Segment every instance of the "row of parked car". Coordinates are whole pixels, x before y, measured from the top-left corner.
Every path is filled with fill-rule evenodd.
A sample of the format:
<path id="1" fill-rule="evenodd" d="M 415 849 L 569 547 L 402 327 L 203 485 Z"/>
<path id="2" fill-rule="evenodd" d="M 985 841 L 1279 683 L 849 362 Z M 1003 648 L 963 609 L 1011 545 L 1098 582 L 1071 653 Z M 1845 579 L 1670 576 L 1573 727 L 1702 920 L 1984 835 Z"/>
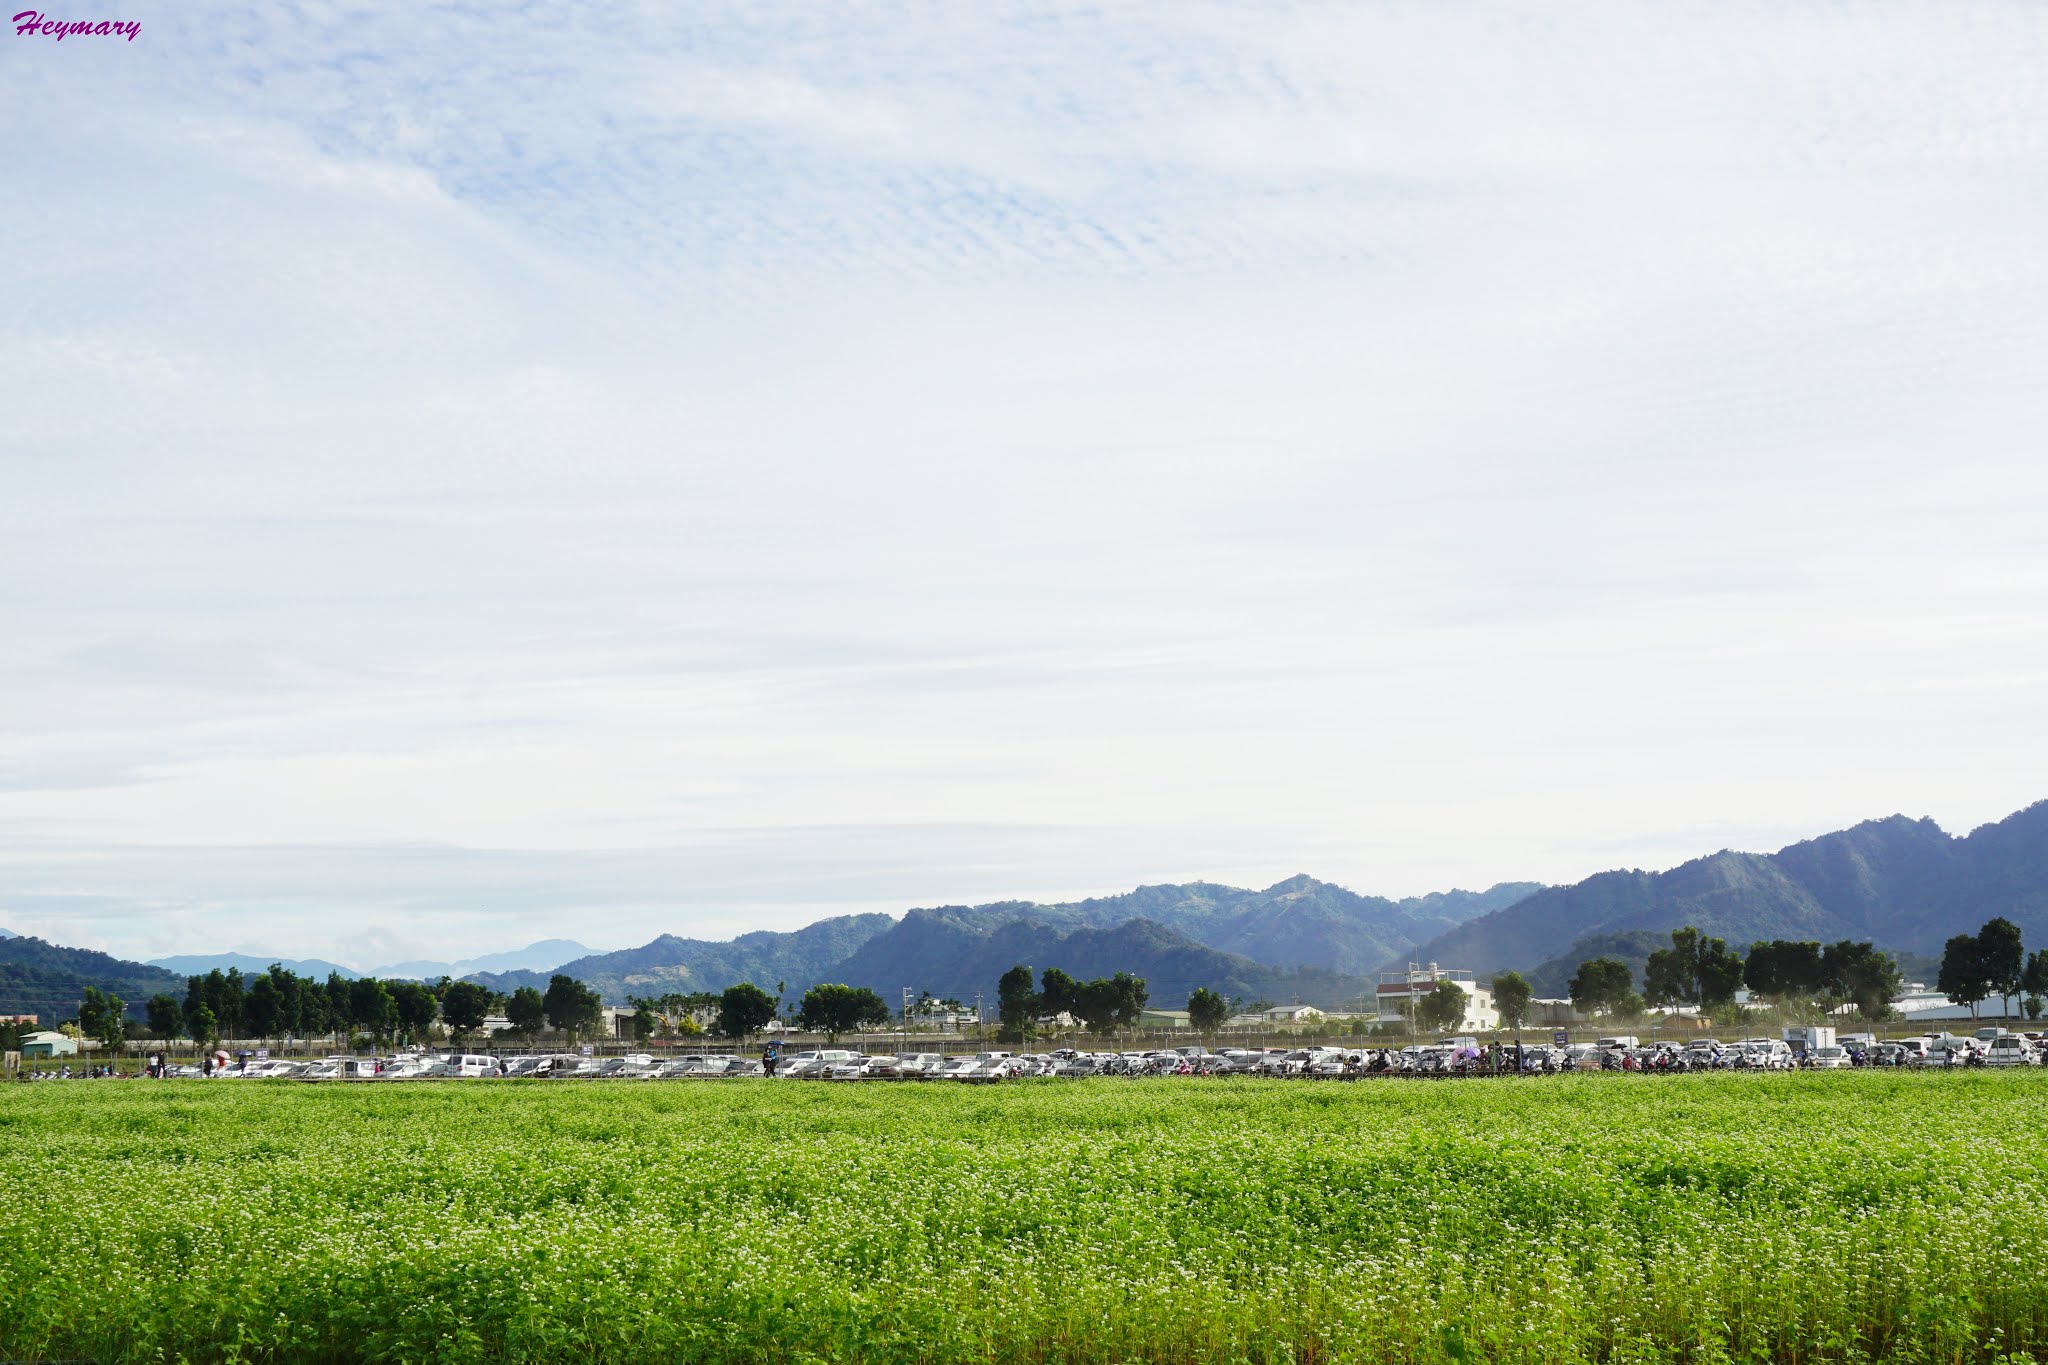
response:
<path id="1" fill-rule="evenodd" d="M 550 1078 L 648 1080 L 763 1078 L 830 1081 L 939 1080 L 986 1084 L 1033 1077 L 1230 1075 L 1346 1079 L 1386 1075 L 1424 1076 L 1616 1070 L 1649 1072 L 1778 1071 L 1864 1067 L 2036 1066 L 2048 1055 L 2048 1036 L 1988 1029 L 1976 1038 L 1937 1034 L 1880 1042 L 1864 1036 L 1804 1049 L 1764 1036 L 1725 1042 L 1711 1038 L 1643 1044 L 1631 1037 L 1560 1046 L 1544 1043 L 1483 1045 L 1472 1036 L 1394 1047 L 1233 1048 L 1214 1051 L 1199 1045 L 1137 1051 L 1086 1051 L 1064 1047 L 1044 1053 L 989 1051 L 951 1056 L 933 1052 L 868 1053 L 842 1048 L 811 1049 L 765 1059 L 728 1054 L 634 1055 L 603 1058 L 564 1053 L 504 1057 L 463 1053 L 404 1053 L 378 1058 L 340 1056 L 308 1061 L 244 1059 L 235 1064 L 167 1068 L 163 1075 L 314 1080 L 385 1080 L 477 1078 Z"/>

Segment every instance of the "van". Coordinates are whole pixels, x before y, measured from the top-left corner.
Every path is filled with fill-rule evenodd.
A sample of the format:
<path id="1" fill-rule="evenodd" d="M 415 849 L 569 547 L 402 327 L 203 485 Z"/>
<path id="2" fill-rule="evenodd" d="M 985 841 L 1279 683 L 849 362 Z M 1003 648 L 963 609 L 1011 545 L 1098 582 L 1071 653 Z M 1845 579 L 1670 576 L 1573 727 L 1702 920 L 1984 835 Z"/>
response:
<path id="1" fill-rule="evenodd" d="M 1603 1037 L 1598 1040 L 1596 1046 L 1602 1050 L 1625 1049 L 1632 1050 L 1640 1047 L 1639 1039 L 1634 1036 L 1621 1035 L 1617 1036 Z"/>

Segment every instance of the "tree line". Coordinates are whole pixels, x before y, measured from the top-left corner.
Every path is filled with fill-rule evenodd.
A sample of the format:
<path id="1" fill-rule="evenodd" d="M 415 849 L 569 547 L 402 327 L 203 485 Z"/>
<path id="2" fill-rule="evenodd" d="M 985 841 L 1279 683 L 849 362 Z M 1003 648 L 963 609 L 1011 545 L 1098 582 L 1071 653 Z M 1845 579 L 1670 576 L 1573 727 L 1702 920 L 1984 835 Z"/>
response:
<path id="1" fill-rule="evenodd" d="M 1033 968 L 1019 963 L 1003 974 L 998 983 L 998 1039 L 1011 1042 L 1025 1041 L 1038 1021 L 1062 1015 L 1078 1020 L 1096 1035 L 1136 1027 L 1150 998 L 1145 980 L 1123 971 L 1110 976 L 1081 982 L 1059 968 L 1047 968 L 1033 986 Z"/>
<path id="2" fill-rule="evenodd" d="M 1987 998 L 2024 996 L 2022 1008 L 2029 1018 L 2039 1018 L 2048 1007 L 2048 949 L 2037 949 L 2030 954 L 2026 953 L 2020 928 L 2002 917 L 1987 922 L 1976 935 L 1956 935 L 1946 942 L 1937 980 L 1937 989 L 1957 1003 L 1970 1005 L 1974 1018 L 1979 1004 Z"/>
<path id="3" fill-rule="evenodd" d="M 557 973 L 545 991 L 523 986 L 506 996 L 476 983 L 442 977 L 437 983 L 330 975 L 323 981 L 273 964 L 267 971 L 246 976 L 236 968 L 189 976 L 183 999 L 168 993 L 155 994 L 146 1004 L 147 1035 L 165 1040 L 187 1038 L 203 1046 L 224 1038 L 261 1039 L 359 1034 L 379 1043 L 422 1043 L 438 1025 L 457 1043 L 482 1030 L 489 1016 L 502 1013 L 515 1034 L 532 1039 L 546 1025 L 571 1039 L 596 1029 L 602 1020 L 601 999 L 583 983 Z M 90 987 L 80 1013 L 81 1031 L 105 1039 L 106 1035 L 88 1023 L 88 1013 L 97 1017 Z M 119 1022 L 126 1006 L 111 995 L 98 1008 L 106 1017 Z"/>
<path id="4" fill-rule="evenodd" d="M 1615 957 L 1598 957 L 1581 963 L 1568 988 L 1575 1010 L 1634 1018 L 1653 1006 L 1697 1006 L 1704 1012 L 1729 1012 L 1740 988 L 1777 1007 L 1855 1008 L 1861 1019 L 1876 1023 L 1889 1017 L 1903 980 L 1894 958 L 1868 942 L 1771 940 L 1754 942 L 1745 955 L 1689 926 L 1672 932 L 1672 945 L 1649 954 L 1642 994 L 1637 995 L 1629 966 Z M 1946 941 L 1936 989 L 1973 1013 L 1986 998 L 2024 996 L 2028 1017 L 2040 1017 L 2048 996 L 2048 949 L 2025 954 L 2020 928 L 2002 917 L 1988 921 L 1977 934 L 1959 934 Z"/>
<path id="5" fill-rule="evenodd" d="M 1638 995 L 1628 964 L 1606 955 L 1582 962 L 1567 988 L 1576 1011 L 1633 1018 L 1650 1008 L 1696 1007 L 1700 1012 L 1727 1014 L 1734 1009 L 1737 992 L 1746 987 L 1752 995 L 1779 1007 L 1814 1006 L 1829 1010 L 1852 1004 L 1866 1020 L 1886 1018 L 1902 981 L 1895 960 L 1869 943 L 1844 940 L 1825 945 L 1815 941 L 1772 940 L 1754 942 L 1746 954 L 1730 949 L 1724 940 L 1687 926 L 1671 932 L 1671 946 L 1651 952 L 1645 967 L 1643 991 Z"/>

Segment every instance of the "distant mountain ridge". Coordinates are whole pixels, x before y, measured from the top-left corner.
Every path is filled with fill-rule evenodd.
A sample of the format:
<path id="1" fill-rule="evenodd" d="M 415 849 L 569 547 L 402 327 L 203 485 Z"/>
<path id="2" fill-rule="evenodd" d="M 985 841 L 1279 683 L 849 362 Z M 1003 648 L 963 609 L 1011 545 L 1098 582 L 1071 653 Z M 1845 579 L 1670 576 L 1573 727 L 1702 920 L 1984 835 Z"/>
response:
<path id="1" fill-rule="evenodd" d="M 1369 994 L 1373 968 L 1428 960 L 1486 975 L 1510 966 L 1531 975 L 1541 994 L 1560 994 L 1582 957 L 1610 953 L 1635 965 L 1674 928 L 1690 923 L 1739 947 L 1766 938 L 1859 939 L 1896 952 L 1937 955 L 1946 938 L 2000 914 L 2018 923 L 2030 944 L 2048 943 L 2048 801 L 1955 838 L 1929 820 L 1878 819 L 1764 854 L 1723 851 L 1662 872 L 1611 871 L 1567 887 L 1508 882 L 1481 892 L 1452 891 L 1394 902 L 1297 875 L 1257 892 L 1205 882 L 1142 886 L 1123 894 L 1050 905 L 1019 901 L 835 917 L 789 933 L 762 931 L 719 942 L 663 935 L 637 948 L 577 957 L 548 967 L 468 974 L 498 990 L 544 985 L 555 970 L 579 978 L 616 1003 L 630 996 L 718 990 L 745 978 L 792 996 L 823 980 L 870 986 L 893 1002 L 903 987 L 966 999 L 993 996 L 996 977 L 1018 961 L 1085 977 L 1123 970 L 1148 978 L 1155 1006 L 1178 1007 L 1197 984 L 1247 999 L 1346 1006 Z M 116 991 L 134 1008 L 156 991 L 181 992 L 184 973 L 24 938 L 0 937 L 0 1012 L 70 1013 L 84 983 Z M 249 957 L 247 974 L 272 960 Z"/>
<path id="2" fill-rule="evenodd" d="M 663 936 L 641 947 L 565 962 L 554 970 L 581 980 L 612 1001 L 674 992 L 717 991 L 743 979 L 797 993 L 824 980 L 871 986 L 893 1000 L 903 987 L 964 999 L 993 992 L 996 978 L 1023 957 L 995 962 L 1005 951 L 1036 954 L 1032 965 L 1095 975 L 1121 970 L 1159 979 L 1154 998 L 1177 1007 L 1196 984 L 1251 998 L 1352 1005 L 1370 992 L 1369 973 L 1385 952 L 1402 950 L 1469 917 L 1512 903 L 1540 887 L 1535 883 L 1504 883 L 1482 892 L 1449 891 L 1399 901 L 1367 896 L 1300 874 L 1258 892 L 1206 882 L 1143 886 L 1118 895 L 1054 904 L 1014 901 L 909 910 L 900 921 L 881 914 L 832 918 L 786 935 L 763 931 L 723 943 Z M 545 986 L 551 971 L 475 974 L 471 978 L 498 990 Z M 1134 954 L 1101 971 L 1085 964 L 1102 962 L 1103 945 L 1113 943 Z M 1145 926 L 1118 940 L 1103 935 L 1133 924 Z"/>
<path id="3" fill-rule="evenodd" d="M 85 985 L 120 995 L 130 1015 L 140 1017 L 149 997 L 160 992 L 182 995 L 186 984 L 182 976 L 149 965 L 117 959 L 105 953 L 53 944 L 33 936 L 9 936 L 0 942 L 0 1013 L 33 1013 L 50 1025 L 76 1014 Z"/>
<path id="4" fill-rule="evenodd" d="M 488 954 L 453 962 L 418 960 L 380 967 L 366 974 L 383 979 L 412 979 L 433 981 L 444 975 L 459 978 L 476 973 L 524 970 L 547 970 L 566 962 L 590 955 L 593 950 L 575 940 L 558 938 L 542 940 L 516 950 Z"/>
<path id="5" fill-rule="evenodd" d="M 338 973 L 345 979 L 354 979 L 363 974 L 335 963 L 320 959 L 298 959 L 242 953 L 180 955 L 148 960 L 146 965 L 172 972 L 181 976 L 202 975 L 214 970 L 238 970 L 245 976 L 266 972 L 271 965 L 277 964 L 300 975 L 324 980 L 332 973 Z"/>
<path id="6" fill-rule="evenodd" d="M 629 997 L 721 990 L 744 979 L 771 988 L 778 981 L 813 983 L 867 939 L 887 931 L 895 921 L 884 913 L 832 917 L 791 932 L 757 931 L 726 941 L 695 940 L 664 934 L 641 947 L 582 957 L 549 969 L 473 974 L 466 977 L 503 992 L 526 986 L 544 988 L 555 971 L 575 978 L 593 987 L 609 1001 L 620 1002 Z"/>
<path id="7" fill-rule="evenodd" d="M 1473 917 L 1510 905 L 1541 888 L 1541 883 L 1503 883 L 1482 892 L 1455 890 L 1397 901 L 1366 895 L 1305 875 L 1295 875 L 1262 890 L 1248 890 L 1204 882 L 1141 886 L 1128 893 L 1061 904 L 1001 902 L 974 908 L 984 916 L 1026 919 L 1061 928 L 1109 928 L 1133 919 L 1147 919 L 1212 949 L 1239 955 L 1270 966 L 1288 968 L 1312 965 L 1349 975 L 1370 974 L 1388 959 Z"/>
<path id="8" fill-rule="evenodd" d="M 2030 944 L 2048 943 L 2048 800 L 1957 839 L 1930 820 L 1891 816 L 1797 843 L 1769 855 L 1722 851 L 1656 874 L 1637 870 L 1604 872 L 1573 885 L 1548 888 L 1441 934 L 1418 949 L 1417 956 L 1484 975 L 1504 969 L 1535 970 L 1590 935 L 1663 934 L 1689 923 L 1740 948 L 1760 939 L 1867 940 L 1889 949 L 1937 955 L 1948 937 L 2001 915 L 2017 923 Z"/>
<path id="9" fill-rule="evenodd" d="M 1170 927 L 1148 918 L 1129 918 L 1117 923 L 1066 928 L 1029 917 L 1006 917 L 981 908 L 917 909 L 833 968 L 832 979 L 872 988 L 894 1003 L 904 988 L 971 1002 L 977 994 L 993 1009 L 995 982 L 1012 966 L 1022 962 L 1040 972 L 1055 966 L 1084 981 L 1125 970 L 1146 980 L 1153 1007 L 1180 1008 L 1193 990 L 1205 986 L 1242 1002 L 1301 1003 L 1352 1010 L 1373 992 L 1370 978 L 1316 967 L 1281 968 L 1209 947 Z"/>
<path id="10" fill-rule="evenodd" d="M 279 965 L 298 974 L 323 979 L 333 973 L 350 980 L 365 976 L 388 980 L 436 981 L 442 976 L 461 978 L 476 973 L 549 968 L 592 952 L 585 945 L 569 939 L 548 939 L 517 949 L 454 962 L 427 960 L 404 962 L 362 971 L 321 959 L 295 959 L 283 956 L 242 953 L 195 954 L 152 959 L 146 964 L 187 975 L 234 968 L 246 976 Z"/>

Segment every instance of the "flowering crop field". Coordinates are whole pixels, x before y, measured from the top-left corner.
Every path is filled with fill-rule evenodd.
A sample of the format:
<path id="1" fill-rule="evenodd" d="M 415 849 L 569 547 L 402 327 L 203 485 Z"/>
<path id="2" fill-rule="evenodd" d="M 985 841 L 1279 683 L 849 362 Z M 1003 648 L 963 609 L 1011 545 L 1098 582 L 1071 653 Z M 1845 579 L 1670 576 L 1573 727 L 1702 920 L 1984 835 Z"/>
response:
<path id="1" fill-rule="evenodd" d="M 1847 1073 L 1427 1082 L 1093 1081 L 993 1087 L 776 1083 L 72 1083 L 0 1091 L 0 1358 L 129 1360 L 1181 1362 L 1446 1361 L 2017 1361 L 2048 1352 L 2048 1074 Z"/>

